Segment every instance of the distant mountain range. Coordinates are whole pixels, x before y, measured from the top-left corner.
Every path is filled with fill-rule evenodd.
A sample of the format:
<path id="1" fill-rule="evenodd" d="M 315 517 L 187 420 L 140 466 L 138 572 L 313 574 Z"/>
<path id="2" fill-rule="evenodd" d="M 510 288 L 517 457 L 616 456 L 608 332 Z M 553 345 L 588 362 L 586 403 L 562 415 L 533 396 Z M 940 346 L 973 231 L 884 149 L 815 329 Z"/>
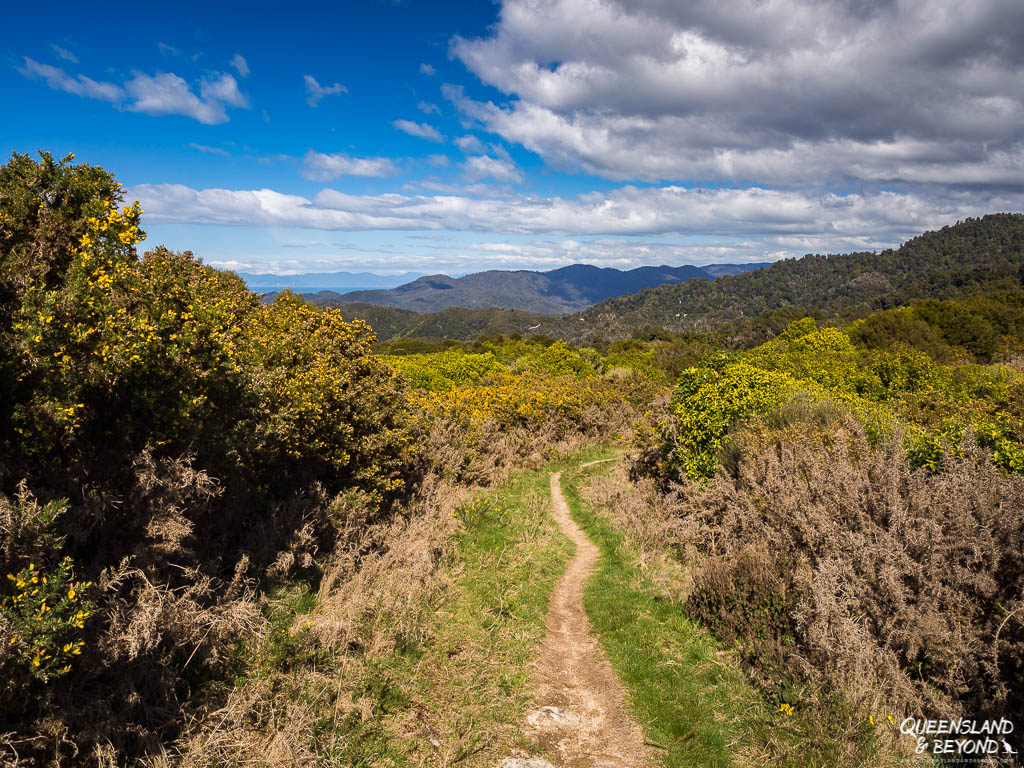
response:
<path id="1" fill-rule="evenodd" d="M 454 278 L 444 275 L 426 276 L 390 289 L 352 291 L 340 296 L 331 296 L 329 292 L 320 291 L 315 298 L 319 303 L 334 299 L 342 302 L 380 305 L 427 313 L 454 307 L 477 309 L 514 309 L 536 314 L 559 315 L 581 310 L 610 298 L 667 284 L 677 284 L 696 278 L 713 280 L 723 275 L 740 273 L 764 267 L 767 263 L 723 264 L 704 266 L 647 266 L 626 271 L 579 264 L 544 272 L 491 270 Z"/>
<path id="2" fill-rule="evenodd" d="M 366 272 L 354 273 L 344 272 L 285 275 L 239 272 L 239 276 L 245 281 L 250 290 L 261 293 L 277 292 L 288 289 L 298 293 L 314 293 L 325 291 L 342 294 L 352 291 L 366 289 L 387 289 L 407 283 L 420 277 L 422 273 L 408 272 L 396 275 L 382 275 Z"/>

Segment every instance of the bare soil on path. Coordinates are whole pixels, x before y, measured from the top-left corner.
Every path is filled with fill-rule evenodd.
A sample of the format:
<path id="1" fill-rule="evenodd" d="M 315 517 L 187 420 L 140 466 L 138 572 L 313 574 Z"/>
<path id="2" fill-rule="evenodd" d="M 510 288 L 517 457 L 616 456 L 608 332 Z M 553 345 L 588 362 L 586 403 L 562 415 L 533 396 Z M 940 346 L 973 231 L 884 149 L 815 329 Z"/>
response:
<path id="1" fill-rule="evenodd" d="M 591 633 L 589 620 L 583 605 L 584 587 L 600 556 L 600 551 L 573 520 L 561 489 L 559 472 L 550 476 L 550 487 L 554 517 L 562 533 L 574 542 L 576 551 L 562 578 L 553 591 L 546 621 L 547 632 L 533 673 L 541 707 L 527 716 L 528 732 L 557 763 L 557 768 L 645 768 L 653 763 L 639 724 L 629 716 L 625 706 L 626 696 L 603 650 Z"/>

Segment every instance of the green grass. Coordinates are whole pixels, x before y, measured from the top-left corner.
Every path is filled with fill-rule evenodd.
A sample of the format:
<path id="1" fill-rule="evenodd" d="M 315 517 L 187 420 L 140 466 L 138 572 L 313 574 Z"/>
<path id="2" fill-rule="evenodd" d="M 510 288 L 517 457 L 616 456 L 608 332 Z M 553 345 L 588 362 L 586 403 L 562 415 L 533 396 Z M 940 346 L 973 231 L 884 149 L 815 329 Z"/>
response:
<path id="1" fill-rule="evenodd" d="M 593 510 L 581 497 L 580 488 L 597 473 L 610 471 L 611 463 L 573 468 L 563 474 L 562 487 L 573 516 L 603 553 L 596 572 L 585 589 L 584 604 L 595 632 L 626 689 L 633 712 L 650 742 L 662 748 L 663 764 L 670 767 L 709 768 L 736 765 L 770 765 L 779 768 L 810 768 L 860 766 L 875 768 L 899 765 L 902 754 L 894 730 L 868 724 L 866 713 L 856 712 L 837 692 L 798 695 L 793 716 L 783 714 L 743 675 L 736 650 L 724 648 L 709 632 L 687 616 L 684 606 L 685 588 L 678 573 L 662 573 L 674 586 L 656 588 L 638 566 L 638 550 L 607 516 Z M 610 450 L 604 458 L 616 457 Z"/>
<path id="2" fill-rule="evenodd" d="M 458 540 L 452 571 L 458 573 L 457 583 L 433 623 L 430 643 L 412 653 L 393 654 L 381 663 L 392 684 L 400 688 L 407 701 L 407 713 L 416 710 L 421 721 L 428 722 L 443 746 L 435 747 L 423 738 L 396 737 L 395 747 L 405 755 L 402 764 L 492 765 L 515 749 L 530 751 L 538 748 L 522 736 L 525 713 L 532 700 L 528 683 L 529 667 L 545 634 L 545 621 L 550 595 L 573 552 L 573 544 L 560 534 L 550 514 L 549 474 L 600 456 L 600 448 L 583 452 L 539 470 L 516 472 L 508 483 L 478 496 L 458 512 L 465 523 Z"/>
<path id="3" fill-rule="evenodd" d="M 597 572 L 586 586 L 584 602 L 595 632 L 627 690 L 634 715 L 642 725 L 649 742 L 662 748 L 665 766 L 694 768 L 731 766 L 743 733 L 748 732 L 753 720 L 771 718 L 771 714 L 735 664 L 706 633 L 685 616 L 681 603 L 670 600 L 645 580 L 624 537 L 607 520 L 594 514 L 581 499 L 579 485 L 587 475 L 608 470 L 610 463 L 570 470 L 563 475 L 563 490 L 573 516 L 602 552 Z"/>
<path id="4" fill-rule="evenodd" d="M 429 586 L 420 592 L 401 619 L 415 624 L 402 630 L 390 646 L 357 643 L 344 649 L 321 643 L 304 625 L 305 615 L 315 620 L 320 610 L 314 581 L 295 579 L 277 586 L 264 608 L 269 630 L 263 638 L 238 648 L 240 672 L 234 682 L 275 703 L 252 713 L 250 727 L 270 731 L 296 727 L 296 743 L 323 765 L 399 768 L 428 765 L 478 768 L 497 765 L 502 757 L 543 749 L 524 737 L 525 712 L 532 703 L 529 672 L 545 633 L 545 619 L 551 593 L 573 552 L 573 544 L 560 533 L 550 511 L 549 474 L 597 457 L 601 450 L 594 448 L 536 470 L 516 470 L 505 484 L 468 498 L 454 513 L 462 523 L 446 544 Z M 225 754 L 224 764 L 239 764 Z"/>

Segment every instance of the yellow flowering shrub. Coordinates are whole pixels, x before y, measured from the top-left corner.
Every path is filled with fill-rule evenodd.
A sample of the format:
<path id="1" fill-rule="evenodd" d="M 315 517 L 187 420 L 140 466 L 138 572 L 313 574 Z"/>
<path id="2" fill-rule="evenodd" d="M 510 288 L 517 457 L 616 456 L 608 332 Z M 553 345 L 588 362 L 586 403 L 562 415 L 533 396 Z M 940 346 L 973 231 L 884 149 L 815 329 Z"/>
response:
<path id="1" fill-rule="evenodd" d="M 22 352 L 19 382 L 23 396 L 12 411 L 13 427 L 22 451 L 87 450 L 100 439 L 119 445 L 126 455 L 147 447 L 165 452 L 193 451 L 216 475 L 243 474 L 257 490 L 272 468 L 342 486 L 345 481 L 365 483 L 381 502 L 403 492 L 410 464 L 402 437 L 404 407 L 394 371 L 371 354 L 372 331 L 362 322 L 347 323 L 336 310 L 320 310 L 287 293 L 270 306 L 262 305 L 236 276 L 206 267 L 191 256 L 158 248 L 139 259 L 125 250 L 136 235 L 137 207 L 94 221 L 96 237 L 83 236 L 63 286 L 29 288 L 13 325 Z"/>
<path id="2" fill-rule="evenodd" d="M 711 368 L 692 368 L 684 371 L 677 383 L 669 409 L 672 421 L 662 425 L 663 457 L 658 473 L 668 477 L 684 475 L 693 480 L 708 479 L 717 468 L 718 456 L 730 428 L 740 419 L 755 414 L 763 414 L 781 404 L 797 387 L 797 381 L 787 374 L 762 370 L 742 361 L 718 370 Z"/>
<path id="3" fill-rule="evenodd" d="M 183 706 L 177 674 L 187 667 L 191 685 L 229 675 L 238 633 L 253 628 L 256 595 L 269 579 L 287 578 L 297 568 L 315 568 L 311 557 L 274 569 L 280 553 L 327 553 L 336 544 L 338 527 L 383 518 L 408 496 L 422 472 L 411 435 L 412 414 L 400 375 L 372 351 L 373 331 L 287 294 L 264 306 L 237 275 L 208 267 L 190 253 L 174 253 L 160 246 L 139 257 L 141 209 L 123 202 L 121 188 L 106 171 L 44 156 L 39 163 L 20 155 L 0 169 L 0 524 L 0 669 L 10 683 L 0 690 L 0 710 L 20 709 L 3 729 L 33 733 L 44 720 L 69 735 L 62 744 L 38 743 L 37 762 L 55 761 L 57 752 L 87 751 L 152 733 L 149 712 L 175 712 Z M 82 714 L 96 700 L 110 701 L 112 714 L 97 724 Z M 102 580 L 104 587 L 84 602 L 82 580 Z M 67 499 L 40 505 L 29 499 Z"/>
<path id="4" fill-rule="evenodd" d="M 472 433 L 486 423 L 493 423 L 503 430 L 518 427 L 534 429 L 544 426 L 567 430 L 575 429 L 583 419 L 583 411 L 590 407 L 613 408 L 621 397 L 614 387 L 599 381 L 592 382 L 571 377 L 552 377 L 529 373 L 518 376 L 508 374 L 494 377 L 484 384 L 457 388 L 444 392 L 412 392 L 409 397 L 412 403 L 432 418 L 462 424 Z"/>
<path id="5" fill-rule="evenodd" d="M 458 350 L 446 350 L 442 352 L 427 354 L 396 355 L 388 357 L 388 362 L 403 373 L 413 388 L 423 390 L 444 391 L 476 382 L 488 376 L 508 370 L 493 352 L 477 353 L 468 353 Z"/>
<path id="6" fill-rule="evenodd" d="M 251 432 L 244 444 L 251 448 L 250 464 L 255 467 L 272 461 L 298 475 L 315 476 L 320 482 L 339 490 L 353 484 L 369 493 L 379 507 L 407 493 L 407 482 L 412 479 L 413 450 L 407 434 L 407 408 L 399 375 L 379 357 L 370 353 L 374 333 L 363 321 L 345 321 L 338 310 L 321 310 L 290 294 L 283 294 L 270 307 L 260 308 L 242 342 L 247 390 L 255 396 Z"/>
<path id="7" fill-rule="evenodd" d="M 92 583 L 74 580 L 74 568 L 70 557 L 66 557 L 52 569 L 38 568 L 32 561 L 18 572 L 6 574 L 9 592 L 0 596 L 0 610 L 8 624 L 5 650 L 20 662 L 13 675 L 28 674 L 44 681 L 68 674 L 74 661 L 83 652 L 85 623 L 93 613 L 93 604 L 84 598 Z"/>

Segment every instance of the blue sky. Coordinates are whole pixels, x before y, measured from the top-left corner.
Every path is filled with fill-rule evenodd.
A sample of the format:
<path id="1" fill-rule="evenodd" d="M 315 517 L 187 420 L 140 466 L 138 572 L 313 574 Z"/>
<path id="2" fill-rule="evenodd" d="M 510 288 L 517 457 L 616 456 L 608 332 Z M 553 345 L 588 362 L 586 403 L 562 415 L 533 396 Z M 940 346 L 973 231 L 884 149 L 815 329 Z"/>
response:
<path id="1" fill-rule="evenodd" d="M 0 146 L 6 154 L 44 149 L 109 168 L 143 204 L 149 243 L 192 250 L 213 264 L 251 271 L 465 272 L 498 267 L 550 268 L 581 261 L 610 266 L 748 261 L 894 245 L 917 232 L 987 212 L 1022 209 L 1024 158 L 1020 2 L 810 3 L 791 1 L 674 4 L 577 0 L 448 3 L 409 1 L 332 4 L 180 4 L 173 7 L 103 7 L 58 3 L 40 20 L 37 7 L 21 3 L 6 10 L 0 37 L 0 78 L 10 110 L 0 120 Z"/>

